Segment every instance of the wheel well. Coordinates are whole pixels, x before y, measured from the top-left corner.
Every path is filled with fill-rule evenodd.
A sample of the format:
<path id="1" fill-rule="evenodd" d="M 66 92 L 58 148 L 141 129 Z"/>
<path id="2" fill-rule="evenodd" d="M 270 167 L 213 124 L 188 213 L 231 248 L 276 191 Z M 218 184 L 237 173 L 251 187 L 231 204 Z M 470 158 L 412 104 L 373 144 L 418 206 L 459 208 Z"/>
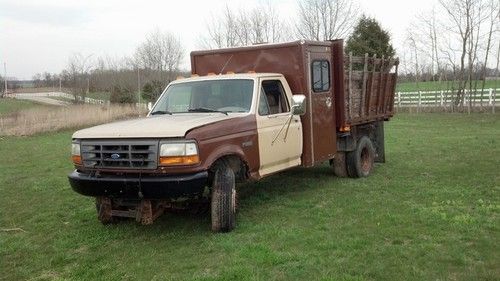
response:
<path id="1" fill-rule="evenodd" d="M 233 171 L 235 175 L 236 181 L 241 182 L 242 182 L 248 179 L 248 167 L 247 165 L 239 156 L 235 155 L 226 155 L 217 159 L 211 166 L 209 170 L 210 174 L 210 182 L 216 169 L 218 165 L 222 163 L 229 166 Z"/>

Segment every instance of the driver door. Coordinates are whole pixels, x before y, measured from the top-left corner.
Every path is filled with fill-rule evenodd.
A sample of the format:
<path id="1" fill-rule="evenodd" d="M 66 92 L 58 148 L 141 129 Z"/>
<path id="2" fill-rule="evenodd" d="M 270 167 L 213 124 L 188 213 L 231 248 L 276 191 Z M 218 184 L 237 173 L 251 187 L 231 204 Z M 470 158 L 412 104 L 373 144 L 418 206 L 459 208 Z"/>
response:
<path id="1" fill-rule="evenodd" d="M 290 167 L 301 165 L 302 144 L 302 129 L 299 116 L 292 115 L 291 110 L 291 92 L 285 80 L 281 77 L 275 78 L 260 79 L 260 86 L 258 104 L 256 117 L 258 134 L 260 163 L 259 173 L 261 177 Z"/>

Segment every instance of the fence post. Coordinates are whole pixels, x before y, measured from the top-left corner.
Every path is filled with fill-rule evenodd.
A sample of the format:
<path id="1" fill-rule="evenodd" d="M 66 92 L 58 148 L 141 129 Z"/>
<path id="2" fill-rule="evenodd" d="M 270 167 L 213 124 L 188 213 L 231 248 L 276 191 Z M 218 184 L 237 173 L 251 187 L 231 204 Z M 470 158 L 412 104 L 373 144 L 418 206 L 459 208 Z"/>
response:
<path id="1" fill-rule="evenodd" d="M 492 91 L 493 93 L 492 88 L 490 88 L 489 91 L 488 99 L 489 99 L 488 103 L 491 107 L 492 103 Z"/>
<path id="2" fill-rule="evenodd" d="M 492 112 L 494 115 L 495 111 L 495 104 L 497 89 L 495 89 L 492 95 Z"/>
<path id="3" fill-rule="evenodd" d="M 422 92 L 418 91 L 418 104 L 417 113 L 421 112 L 420 111 L 421 103 L 421 93 Z"/>
<path id="4" fill-rule="evenodd" d="M 462 102 L 462 106 L 465 106 L 466 104 L 467 93 L 467 89 L 464 89 Z"/>
<path id="5" fill-rule="evenodd" d="M 443 102 L 444 94 L 442 89 L 440 92 L 440 104 L 442 108 L 443 106 Z"/>
<path id="6" fill-rule="evenodd" d="M 401 105 L 401 92 L 397 92 L 398 104 L 398 111 Z"/>

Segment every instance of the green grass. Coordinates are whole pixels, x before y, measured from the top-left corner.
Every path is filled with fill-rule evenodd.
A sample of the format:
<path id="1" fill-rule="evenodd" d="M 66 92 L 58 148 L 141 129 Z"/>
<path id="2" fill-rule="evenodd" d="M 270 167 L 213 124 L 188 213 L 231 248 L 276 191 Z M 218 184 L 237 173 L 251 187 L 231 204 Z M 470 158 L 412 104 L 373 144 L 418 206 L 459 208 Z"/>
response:
<path id="1" fill-rule="evenodd" d="M 377 166 L 372 177 L 361 179 L 342 179 L 332 176 L 327 165 L 310 169 L 296 169 L 241 187 L 236 231 L 226 234 L 212 234 L 209 230 L 209 217 L 183 214 L 166 214 L 150 226 L 141 226 L 130 220 L 105 227 L 97 221 L 92 199 L 81 196 L 71 191 L 65 175 L 73 169 L 68 159 L 71 132 L 22 138 L 5 138 L 0 141 L 0 228 L 21 228 L 25 231 L 0 232 L 0 279 L 9 280 L 227 280 L 497 280 L 500 275 L 500 144 L 500 115 L 421 114 L 417 115 L 399 115 L 386 124 L 387 163 Z"/>
<path id="2" fill-rule="evenodd" d="M 86 96 L 86 97 L 96 99 L 108 101 L 110 100 L 111 93 L 107 92 L 89 92 Z"/>
<path id="3" fill-rule="evenodd" d="M 401 82 L 397 83 L 396 87 L 396 91 L 407 92 L 412 92 L 420 90 L 421 91 L 433 91 L 451 88 L 452 84 L 452 81 L 445 81 L 441 82 L 437 81 L 427 81 L 425 82 L 419 82 L 418 85 L 414 82 Z M 500 88 L 500 80 L 487 80 L 485 84 L 485 89 L 492 88 Z M 482 85 L 482 81 L 477 81 L 478 89 L 481 89 Z"/>
<path id="4" fill-rule="evenodd" d="M 14 112 L 25 109 L 31 108 L 37 106 L 39 106 L 39 104 L 29 101 L 25 100 L 21 100 L 9 98 L 0 98 L 0 115 Z"/>

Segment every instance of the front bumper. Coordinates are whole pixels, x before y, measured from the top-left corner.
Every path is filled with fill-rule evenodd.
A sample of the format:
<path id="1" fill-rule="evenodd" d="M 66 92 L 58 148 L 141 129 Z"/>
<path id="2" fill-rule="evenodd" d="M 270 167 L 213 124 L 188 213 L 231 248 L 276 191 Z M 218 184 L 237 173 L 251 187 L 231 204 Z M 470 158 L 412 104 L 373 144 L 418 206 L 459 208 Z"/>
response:
<path id="1" fill-rule="evenodd" d="M 169 176 L 153 176 L 123 175 L 124 176 L 108 175 L 92 176 L 88 174 L 80 173 L 76 170 L 67 176 L 73 190 L 83 195 L 97 197 L 102 196 L 114 198 L 133 199 L 162 199 L 191 198 L 202 194 L 207 184 L 208 174 L 206 171 L 193 174 Z"/>

